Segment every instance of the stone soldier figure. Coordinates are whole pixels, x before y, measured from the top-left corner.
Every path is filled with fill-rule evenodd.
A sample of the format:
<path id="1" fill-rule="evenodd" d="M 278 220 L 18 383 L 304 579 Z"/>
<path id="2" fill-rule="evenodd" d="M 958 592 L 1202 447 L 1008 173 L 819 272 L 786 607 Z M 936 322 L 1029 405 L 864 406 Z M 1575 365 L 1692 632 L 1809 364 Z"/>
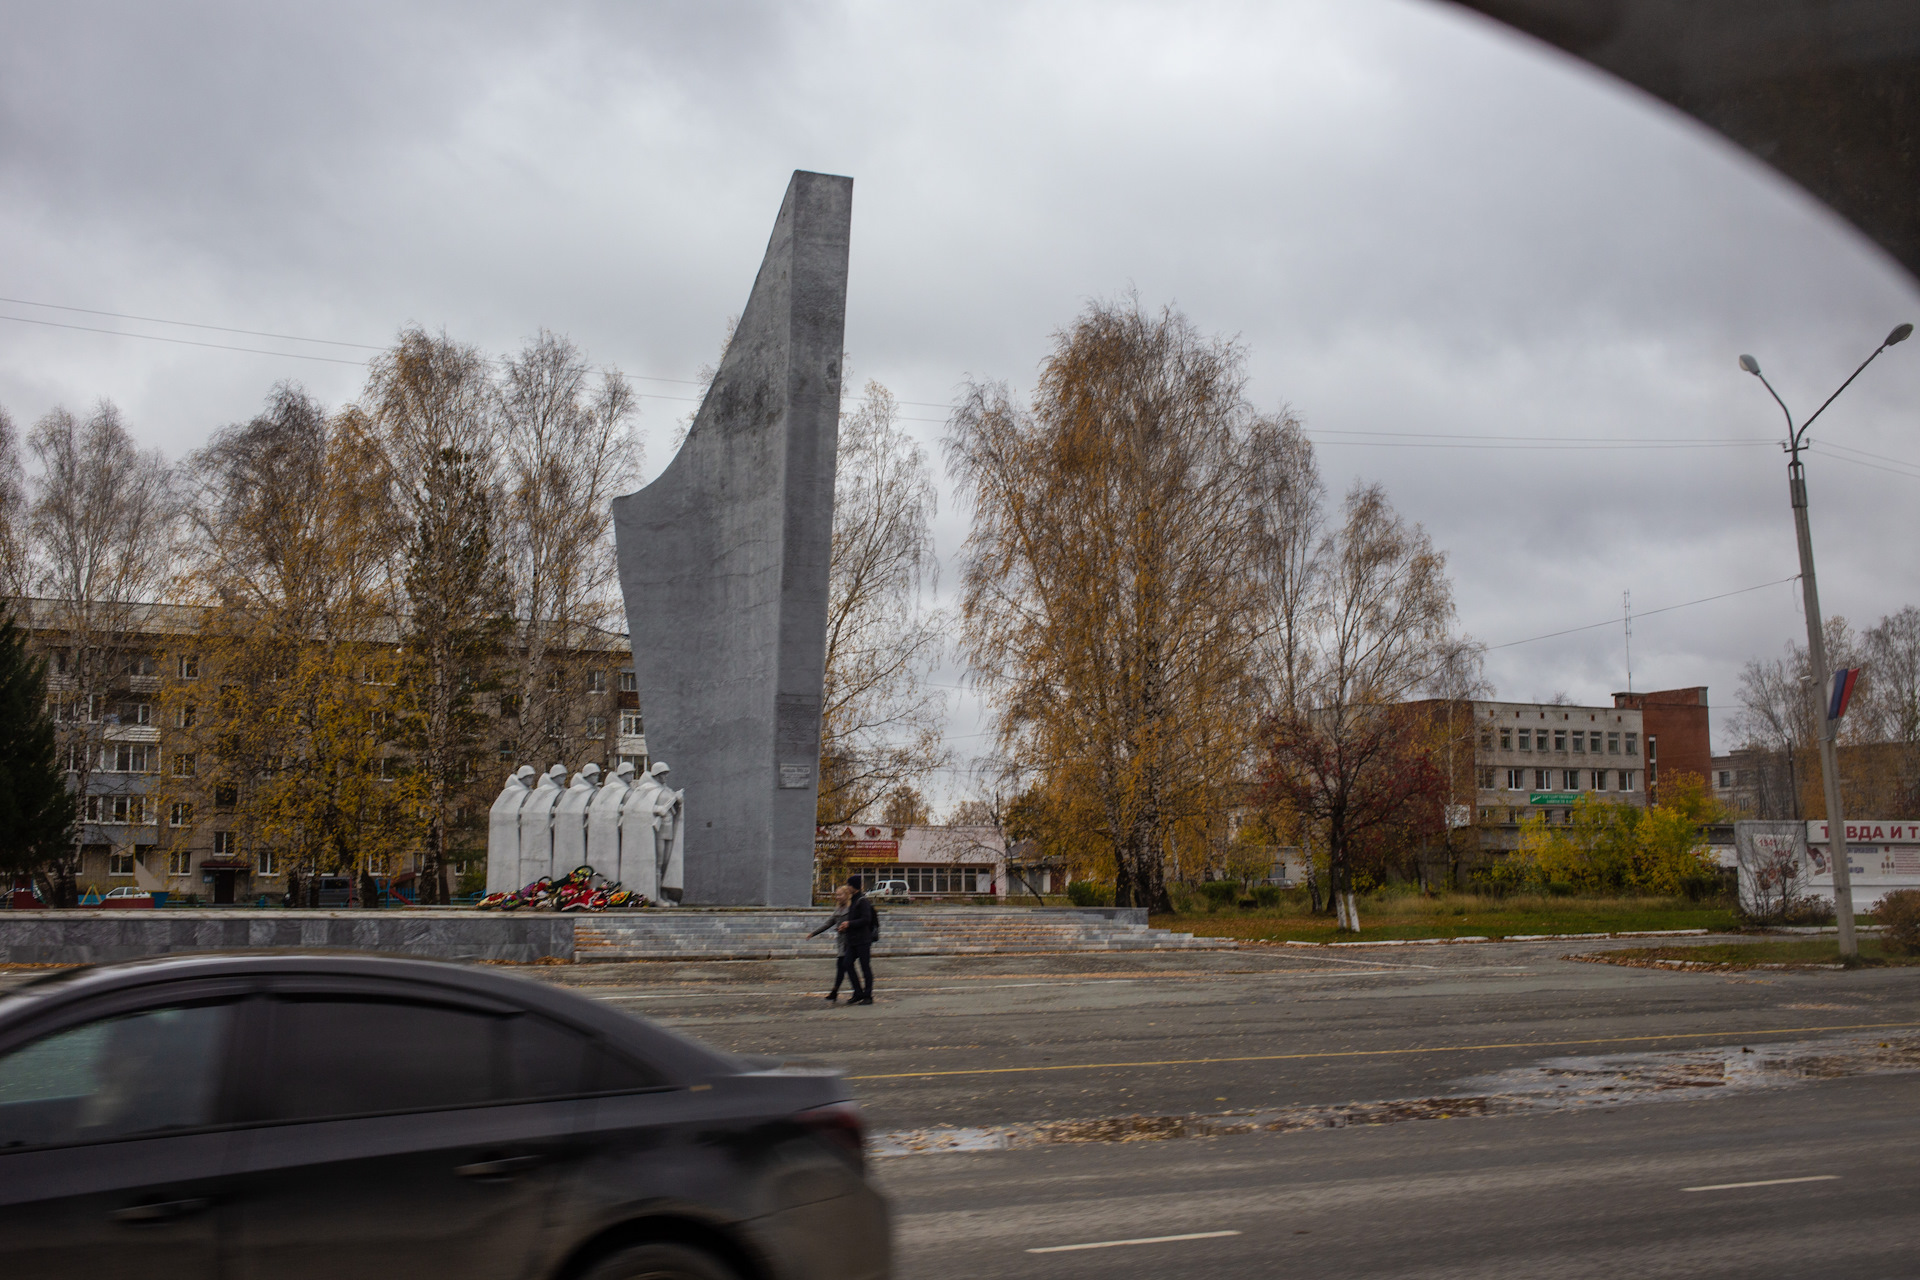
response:
<path id="1" fill-rule="evenodd" d="M 554 876 L 552 828 L 555 808 L 566 792 L 567 772 L 564 765 L 556 764 L 542 776 L 522 808 L 520 825 L 521 857 L 517 888 L 543 876 Z"/>
<path id="2" fill-rule="evenodd" d="M 488 834 L 488 869 L 486 887 L 487 893 L 512 892 L 526 882 L 515 878 L 521 873 L 521 848 L 520 815 L 523 806 L 532 793 L 536 772 L 529 766 L 522 766 L 507 779 L 499 796 L 490 808 Z"/>
<path id="3" fill-rule="evenodd" d="M 670 767 L 662 761 L 651 766 L 649 774 L 655 785 L 650 798 L 654 817 L 655 853 L 658 882 L 662 899 L 679 903 L 684 892 L 684 792 L 672 789 L 665 782 Z"/>
<path id="4" fill-rule="evenodd" d="M 588 809 L 599 787 L 600 767 L 589 762 L 574 776 L 571 784 L 554 807 L 552 872 L 556 877 L 566 875 L 582 864 L 588 862 L 587 833 Z"/>
<path id="5" fill-rule="evenodd" d="M 633 785 L 635 771 L 632 762 L 622 762 L 597 790 L 588 808 L 586 826 L 586 862 L 602 875 L 650 898 L 652 894 L 642 885 L 627 882 L 631 872 L 621 840 L 621 812 Z"/>

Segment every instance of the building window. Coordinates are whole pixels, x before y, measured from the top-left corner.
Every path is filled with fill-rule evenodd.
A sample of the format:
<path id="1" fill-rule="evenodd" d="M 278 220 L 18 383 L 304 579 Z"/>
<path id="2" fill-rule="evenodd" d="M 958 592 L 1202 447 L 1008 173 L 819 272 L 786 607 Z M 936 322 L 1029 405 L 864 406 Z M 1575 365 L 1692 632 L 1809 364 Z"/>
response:
<path id="1" fill-rule="evenodd" d="M 499 760 L 505 762 L 511 762 L 515 756 L 514 743 L 510 740 L 502 739 L 499 744 L 497 754 Z"/>
<path id="2" fill-rule="evenodd" d="M 607 718 L 598 716 L 587 717 L 585 724 L 586 737 L 598 739 L 605 736 L 607 728 Z"/>
<path id="3" fill-rule="evenodd" d="M 607 691 L 606 671 L 602 670 L 593 670 L 588 672 L 587 689 L 588 693 L 601 694 Z"/>
<path id="4" fill-rule="evenodd" d="M 1648 734 L 1646 741 L 1646 747 L 1645 758 L 1649 761 L 1650 769 L 1657 758 L 1657 736 Z"/>
<path id="5" fill-rule="evenodd" d="M 620 714 L 620 735 L 625 736 L 640 736 L 643 732 L 643 721 L 641 713 L 637 711 L 625 711 Z"/>
<path id="6" fill-rule="evenodd" d="M 1718 774 L 1718 786 L 1722 789 L 1729 789 L 1732 785 L 1732 776 L 1730 771 L 1721 770 Z"/>
<path id="7" fill-rule="evenodd" d="M 1479 769 L 1478 785 L 1482 789 L 1490 790 L 1495 788 L 1495 770 L 1490 767 Z"/>
<path id="8" fill-rule="evenodd" d="M 172 774 L 176 777 L 193 777 L 195 773 L 195 756 L 190 753 L 176 753 L 173 758 L 172 767 Z"/>
<path id="9" fill-rule="evenodd" d="M 1573 791 L 1580 789 L 1580 770 L 1564 770 L 1564 781 L 1566 790 Z"/>
<path id="10" fill-rule="evenodd" d="M 196 721 L 197 713 L 197 705 L 188 703 L 177 706 L 174 713 L 174 727 L 179 728 L 186 728 L 193 727 Z"/>
<path id="11" fill-rule="evenodd" d="M 117 877 L 122 876 L 131 877 L 134 873 L 134 853 L 130 850 L 114 850 L 108 854 L 108 875 Z"/>
<path id="12" fill-rule="evenodd" d="M 169 875 L 176 876 L 190 875 L 192 863 L 192 851 L 184 848 L 176 848 L 169 851 L 168 855 L 167 870 Z"/>
<path id="13" fill-rule="evenodd" d="M 399 762 L 397 757 L 383 756 L 376 761 L 377 776 L 380 780 L 387 781 L 395 780 L 398 776 Z"/>
<path id="14" fill-rule="evenodd" d="M 148 725 L 152 723 L 152 705 L 148 703 L 140 703 L 135 705 L 133 722 L 138 725 Z"/>
<path id="15" fill-rule="evenodd" d="M 1607 734 L 1607 748 L 1608 754 L 1616 755 L 1620 754 L 1620 734 L 1617 732 L 1611 732 Z"/>
<path id="16" fill-rule="evenodd" d="M 139 744 L 116 744 L 102 751 L 102 765 L 107 771 L 126 773 L 149 773 L 158 771 L 159 757 L 159 747 Z"/>
<path id="17" fill-rule="evenodd" d="M 256 864 L 258 875 L 268 877 L 277 875 L 273 850 L 262 847 L 256 854 Z"/>
<path id="18" fill-rule="evenodd" d="M 215 786 L 213 794 L 214 809 L 218 812 L 228 812 L 237 806 L 237 787 L 232 784 Z"/>
<path id="19" fill-rule="evenodd" d="M 1638 754 L 1637 742 L 1638 734 L 1630 732 L 1625 734 L 1625 754 L 1629 756 L 1634 756 Z"/>
<path id="20" fill-rule="evenodd" d="M 232 856 L 234 851 L 234 842 L 233 833 L 226 831 L 216 831 L 213 835 L 213 855 L 218 858 L 227 858 Z"/>
<path id="21" fill-rule="evenodd" d="M 1636 789 L 1636 776 L 1635 771 L 1620 771 L 1619 775 L 1620 783 L 1620 790 L 1624 792 L 1630 792 Z"/>
<path id="22" fill-rule="evenodd" d="M 1529 730 L 1523 729 L 1518 731 L 1518 750 L 1525 752 L 1531 750 L 1531 735 Z"/>
<path id="23" fill-rule="evenodd" d="M 1485 732 L 1480 735 L 1480 746 L 1482 750 L 1491 750 L 1493 746 L 1493 736 L 1491 732 Z"/>
<path id="24" fill-rule="evenodd" d="M 1603 770 L 1597 770 L 1593 772 L 1593 788 L 1594 790 L 1603 792 L 1607 790 L 1607 771 Z"/>
<path id="25" fill-rule="evenodd" d="M 170 805 L 169 818 L 169 826 L 177 828 L 191 825 L 193 817 L 193 806 L 186 802 L 175 802 Z"/>
<path id="26" fill-rule="evenodd" d="M 619 691 L 625 693 L 637 693 L 637 677 L 635 671 L 622 671 L 619 675 Z"/>
<path id="27" fill-rule="evenodd" d="M 650 766 L 649 758 L 643 754 L 620 754 L 616 761 L 616 769 L 623 764 L 628 764 L 632 765 L 636 773 L 644 773 Z"/>
<path id="28" fill-rule="evenodd" d="M 200 661 L 198 655 L 179 655 L 177 661 L 177 673 L 179 679 L 198 679 L 200 674 Z"/>
<path id="29" fill-rule="evenodd" d="M 1566 730 L 1556 730 L 1554 734 L 1554 750 L 1561 752 L 1567 751 Z"/>
<path id="30" fill-rule="evenodd" d="M 1503 728 L 1500 733 L 1500 748 L 1503 752 L 1512 750 L 1512 735 L 1509 729 Z"/>
<path id="31" fill-rule="evenodd" d="M 1538 790 L 1546 790 L 1550 788 L 1550 781 L 1551 771 L 1546 769 L 1535 769 L 1534 774 L 1534 788 Z"/>
<path id="32" fill-rule="evenodd" d="M 1576 753 L 1585 754 L 1585 734 L 1581 731 L 1575 731 L 1572 735 L 1572 750 Z"/>

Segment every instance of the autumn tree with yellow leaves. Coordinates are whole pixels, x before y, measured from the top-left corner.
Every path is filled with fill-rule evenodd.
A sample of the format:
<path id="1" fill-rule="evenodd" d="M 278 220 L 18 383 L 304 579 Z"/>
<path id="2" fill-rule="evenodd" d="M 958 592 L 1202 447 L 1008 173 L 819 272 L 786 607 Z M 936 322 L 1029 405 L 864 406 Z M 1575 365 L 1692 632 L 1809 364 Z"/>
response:
<path id="1" fill-rule="evenodd" d="M 1060 833 L 1062 844 L 1094 840 L 1116 881 L 1116 904 L 1168 909 L 1168 862 L 1179 846 L 1224 843 L 1227 814 L 1242 798 L 1259 704 L 1258 648 L 1267 614 L 1258 561 L 1270 469 L 1279 464 L 1290 418 L 1258 412 L 1245 397 L 1244 351 L 1230 341 L 1204 336 L 1178 312 L 1145 313 L 1131 300 L 1091 305 L 1054 340 L 1029 408 L 1017 404 L 1003 383 L 973 383 L 955 413 L 947 446 L 951 472 L 974 517 L 965 555 L 960 643 L 997 705 L 1001 754 L 1037 781 L 1027 807 L 1079 819 L 1081 830 Z"/>
<path id="2" fill-rule="evenodd" d="M 230 831 L 249 857 L 265 853 L 288 873 L 290 890 L 320 873 L 363 871 L 405 848 L 397 800 L 381 762 L 392 757 L 392 565 L 403 531 L 388 500 L 389 466 L 366 417 L 352 408 L 330 416 L 299 388 L 282 384 L 254 420 L 225 428 L 188 461 L 196 495 L 190 515 L 196 553 L 179 594 L 202 609 L 198 634 L 183 635 L 167 671 L 160 709 L 173 745 L 156 798 L 166 811 L 165 838 L 178 840 L 212 816 L 191 806 L 208 803 L 231 812 Z"/>

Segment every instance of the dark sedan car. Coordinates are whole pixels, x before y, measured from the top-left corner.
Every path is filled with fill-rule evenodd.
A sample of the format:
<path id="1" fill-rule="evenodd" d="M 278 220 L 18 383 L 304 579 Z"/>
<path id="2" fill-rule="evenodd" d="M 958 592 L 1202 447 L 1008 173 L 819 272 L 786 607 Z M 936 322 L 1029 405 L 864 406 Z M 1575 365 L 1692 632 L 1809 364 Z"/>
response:
<path id="1" fill-rule="evenodd" d="M 0 1276 L 165 1280 L 298 1280 L 305 1277 L 772 1280 L 881 1278 L 890 1272 L 888 1210 L 863 1176 L 861 1120 L 839 1076 L 726 1055 L 567 991 L 474 968 L 359 954 L 232 954 L 177 957 L 60 973 L 0 997 Z"/>

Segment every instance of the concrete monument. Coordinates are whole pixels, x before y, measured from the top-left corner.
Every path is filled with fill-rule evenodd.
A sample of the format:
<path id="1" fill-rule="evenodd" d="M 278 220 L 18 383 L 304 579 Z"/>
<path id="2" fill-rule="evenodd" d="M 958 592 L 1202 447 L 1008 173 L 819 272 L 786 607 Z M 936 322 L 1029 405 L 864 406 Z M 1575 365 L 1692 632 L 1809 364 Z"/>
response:
<path id="1" fill-rule="evenodd" d="M 542 775 L 521 809 L 520 834 L 520 870 L 514 888 L 521 887 L 541 877 L 554 875 L 552 832 L 554 810 L 566 792 L 566 771 L 564 765 L 556 764 L 546 774 Z"/>
<path id="2" fill-rule="evenodd" d="M 621 838 L 622 809 L 633 786 L 635 770 L 631 762 L 622 762 L 597 790 L 588 809 L 586 826 L 587 862 L 604 876 L 651 898 L 655 897 L 633 879 Z"/>
<path id="3" fill-rule="evenodd" d="M 790 181 L 758 276 L 722 362 L 681 449 L 657 480 L 613 503 L 619 566 L 649 751 L 675 762 L 698 801 L 698 820 L 673 843 L 675 857 L 690 837 L 695 856 L 686 896 L 695 903 L 727 905 L 808 905 L 810 898 L 852 179 L 797 171 Z"/>
<path id="4" fill-rule="evenodd" d="M 562 877 L 589 860 L 587 838 L 588 809 L 598 789 L 600 770 L 599 765 L 588 763 L 575 774 L 569 787 L 554 806 L 551 875 Z"/>
<path id="5" fill-rule="evenodd" d="M 513 879 L 520 874 L 521 860 L 520 824 L 522 807 L 531 794 L 535 772 L 530 766 L 522 766 L 507 779 L 502 792 L 490 808 L 488 835 L 488 871 L 486 889 L 487 893 L 510 892 L 523 886 L 527 881 Z"/>

